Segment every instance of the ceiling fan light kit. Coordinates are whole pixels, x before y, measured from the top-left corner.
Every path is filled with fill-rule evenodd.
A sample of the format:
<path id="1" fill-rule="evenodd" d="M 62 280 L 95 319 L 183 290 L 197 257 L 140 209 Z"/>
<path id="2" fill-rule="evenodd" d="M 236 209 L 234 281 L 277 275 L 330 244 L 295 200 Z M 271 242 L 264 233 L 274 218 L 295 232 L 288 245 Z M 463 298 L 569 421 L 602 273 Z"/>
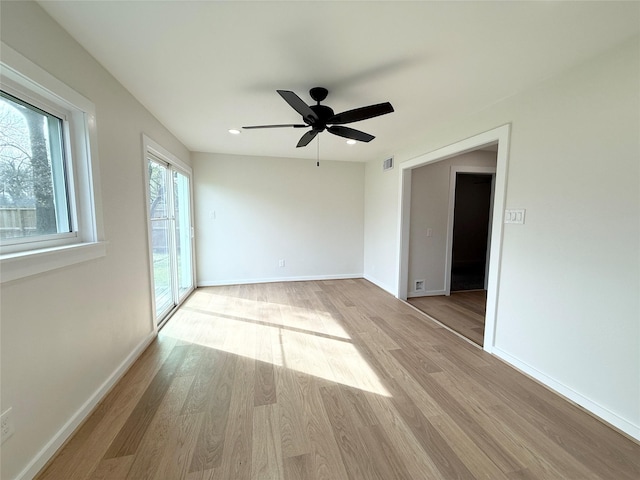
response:
<path id="1" fill-rule="evenodd" d="M 298 124 L 290 124 L 245 126 L 244 129 L 272 128 L 312 128 L 301 137 L 296 146 L 301 147 L 307 146 L 317 135 L 325 130 L 332 134 L 356 141 L 369 142 L 376 137 L 370 134 L 342 125 L 364 120 L 393 112 L 393 106 L 388 102 L 362 107 L 336 114 L 330 107 L 320 104 L 328 96 L 328 89 L 321 87 L 313 87 L 309 93 L 312 99 L 317 102 L 316 105 L 308 105 L 294 92 L 286 90 L 277 90 L 278 94 L 301 116 L 304 123 Z"/>

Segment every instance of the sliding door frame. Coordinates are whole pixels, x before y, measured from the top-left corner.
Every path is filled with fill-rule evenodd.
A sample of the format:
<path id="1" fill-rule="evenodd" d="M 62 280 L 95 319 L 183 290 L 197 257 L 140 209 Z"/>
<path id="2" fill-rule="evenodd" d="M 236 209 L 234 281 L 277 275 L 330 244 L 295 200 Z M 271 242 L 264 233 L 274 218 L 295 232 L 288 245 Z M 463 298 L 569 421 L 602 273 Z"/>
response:
<path id="1" fill-rule="evenodd" d="M 143 150 L 143 160 L 145 203 L 146 216 L 150 282 L 150 292 L 153 328 L 156 333 L 195 288 L 196 282 L 195 259 L 193 191 L 193 177 L 191 167 L 147 136 L 142 134 Z M 153 241 L 151 231 L 151 219 L 148 163 L 150 159 L 166 165 L 170 172 L 175 171 L 187 177 L 189 182 L 189 219 L 191 259 L 191 286 L 189 290 L 176 298 L 175 305 L 159 319 L 156 310 L 155 290 L 153 264 Z M 175 215 L 173 208 L 173 194 L 171 194 L 172 201 L 170 206 L 171 210 L 170 215 Z M 176 268 L 174 255 L 171 255 L 172 269 Z M 168 186 L 173 190 L 173 176 L 170 175 L 171 179 Z M 172 286 L 172 291 L 179 290 L 179 286 Z M 171 237 L 175 237 L 175 232 L 170 232 Z M 175 247 L 175 238 L 170 243 Z M 174 220 L 170 225 L 176 224 Z M 174 281 L 172 274 L 172 283 Z"/>

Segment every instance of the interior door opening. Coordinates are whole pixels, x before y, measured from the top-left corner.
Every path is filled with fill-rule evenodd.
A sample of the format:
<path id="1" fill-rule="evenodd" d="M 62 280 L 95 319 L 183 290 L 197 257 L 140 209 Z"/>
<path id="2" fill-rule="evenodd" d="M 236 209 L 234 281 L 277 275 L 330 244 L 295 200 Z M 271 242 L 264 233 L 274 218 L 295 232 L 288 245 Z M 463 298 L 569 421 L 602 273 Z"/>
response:
<path id="1" fill-rule="evenodd" d="M 484 339 L 487 298 L 488 268 L 490 259 L 491 229 L 495 171 L 495 167 L 485 166 L 462 166 L 456 165 L 451 167 L 449 185 L 448 229 L 446 247 L 444 254 L 446 258 L 445 265 L 444 290 L 427 295 L 408 298 L 408 302 L 450 329 L 461 335 L 479 346 L 483 345 Z M 484 155 L 485 160 L 490 155 L 487 151 Z"/>
<path id="2" fill-rule="evenodd" d="M 497 292 L 499 291 L 502 248 L 503 223 L 506 191 L 506 176 L 508 161 L 510 125 L 506 124 L 464 139 L 404 162 L 400 166 L 400 189 L 401 193 L 400 214 L 401 219 L 399 228 L 400 242 L 398 282 L 398 299 L 407 300 L 411 288 L 410 265 L 411 227 L 413 219 L 416 215 L 415 209 L 412 205 L 412 180 L 413 172 L 422 167 L 433 164 L 470 152 L 492 148 L 496 153 L 493 204 L 491 208 L 492 214 L 490 252 L 488 269 L 483 338 L 481 342 L 485 351 L 492 353 L 495 345 L 497 310 Z M 441 288 L 445 289 L 446 283 Z"/>
<path id="3" fill-rule="evenodd" d="M 449 292 L 481 290 L 486 290 L 488 265 L 492 198 L 493 194 L 493 181 L 494 175 L 490 174 L 456 172 L 455 184 L 455 197 L 453 209 L 453 222 L 450 285 Z"/>

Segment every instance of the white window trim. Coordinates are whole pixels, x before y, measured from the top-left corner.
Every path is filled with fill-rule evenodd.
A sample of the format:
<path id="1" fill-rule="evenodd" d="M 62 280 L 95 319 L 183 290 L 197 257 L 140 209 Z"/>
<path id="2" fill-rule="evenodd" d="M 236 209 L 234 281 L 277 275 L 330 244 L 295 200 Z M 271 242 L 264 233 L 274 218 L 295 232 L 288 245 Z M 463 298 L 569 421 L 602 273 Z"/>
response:
<path id="1" fill-rule="evenodd" d="M 0 64 L 0 73 L 3 87 L 7 84 L 10 90 L 18 86 L 22 98 L 25 90 L 39 100 L 58 106 L 73 116 L 70 133 L 72 154 L 76 157 L 73 161 L 73 185 L 76 201 L 74 206 L 78 231 L 75 243 L 52 246 L 43 244 L 41 248 L 0 254 L 0 283 L 11 281 L 101 257 L 106 255 L 106 243 L 104 239 L 98 161 L 95 107 L 92 102 L 5 44 L 1 42 L 2 57 Z"/>
<path id="2" fill-rule="evenodd" d="M 62 121 L 63 152 L 70 155 L 64 155 L 65 168 L 69 173 L 65 187 L 72 194 L 68 196 L 71 232 L 67 232 L 5 239 L 0 248 L 0 255 L 16 253 L 33 250 L 37 250 L 78 243 L 78 224 L 76 212 L 77 210 L 75 200 L 78 195 L 77 191 L 74 187 L 75 173 L 77 169 L 74 167 L 72 159 L 76 157 L 76 145 L 72 145 L 70 130 L 74 128 L 76 122 L 84 123 L 84 113 L 72 110 L 39 95 L 30 87 L 25 86 L 23 81 L 13 81 L 4 69 L 0 76 L 0 84 L 3 91 L 26 103 L 58 118 Z"/>

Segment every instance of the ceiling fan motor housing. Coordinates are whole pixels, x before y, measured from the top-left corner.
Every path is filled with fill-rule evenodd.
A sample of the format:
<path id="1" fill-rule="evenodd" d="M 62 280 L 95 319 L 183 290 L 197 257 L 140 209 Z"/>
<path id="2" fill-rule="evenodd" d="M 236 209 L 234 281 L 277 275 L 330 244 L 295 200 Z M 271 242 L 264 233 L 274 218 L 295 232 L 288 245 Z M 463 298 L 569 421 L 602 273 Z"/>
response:
<path id="1" fill-rule="evenodd" d="M 334 116 L 334 111 L 330 107 L 318 104 L 319 105 L 311 105 L 310 107 L 319 119 L 312 123 L 303 117 L 303 121 L 311 126 L 315 130 L 320 132 L 324 130 L 327 126 L 327 122 L 330 118 Z"/>

